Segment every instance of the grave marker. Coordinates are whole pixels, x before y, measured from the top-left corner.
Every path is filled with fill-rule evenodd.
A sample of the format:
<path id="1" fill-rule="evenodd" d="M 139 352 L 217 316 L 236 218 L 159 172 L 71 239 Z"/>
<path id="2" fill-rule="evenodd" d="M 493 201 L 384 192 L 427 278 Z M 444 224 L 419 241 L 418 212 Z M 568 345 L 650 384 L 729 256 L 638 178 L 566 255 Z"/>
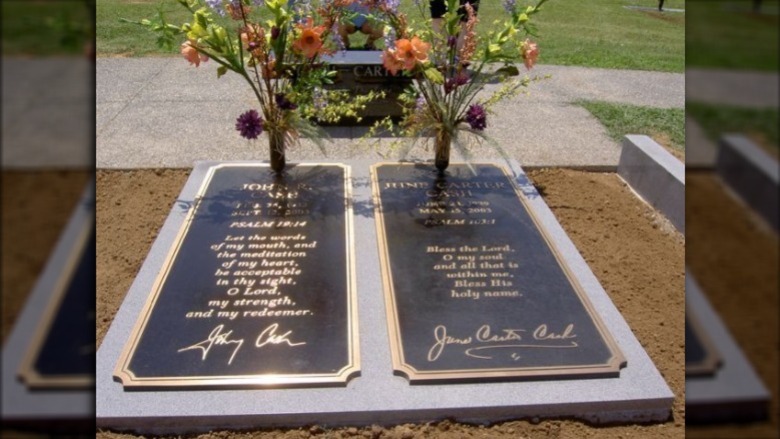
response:
<path id="1" fill-rule="evenodd" d="M 127 387 L 261 387 L 344 384 L 359 371 L 352 235 L 351 191 L 348 167 L 336 165 L 299 165 L 290 167 L 279 177 L 266 164 L 215 165 L 210 170 L 157 279 L 121 357 L 114 374 Z"/>

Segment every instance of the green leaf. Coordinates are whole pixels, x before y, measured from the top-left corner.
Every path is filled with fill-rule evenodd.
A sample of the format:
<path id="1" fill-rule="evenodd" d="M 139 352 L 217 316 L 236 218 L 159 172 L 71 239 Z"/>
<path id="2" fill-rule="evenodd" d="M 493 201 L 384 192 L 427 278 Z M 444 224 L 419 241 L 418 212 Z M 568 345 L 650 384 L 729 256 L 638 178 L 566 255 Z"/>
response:
<path id="1" fill-rule="evenodd" d="M 217 70 L 217 78 L 219 78 L 224 75 L 227 71 L 228 70 L 226 66 L 219 66 Z"/>
<path id="2" fill-rule="evenodd" d="M 425 76 L 434 84 L 444 84 L 444 77 L 440 71 L 435 67 L 428 67 L 424 72 Z"/>
<path id="3" fill-rule="evenodd" d="M 506 65 L 506 66 L 500 68 L 495 72 L 506 76 L 519 76 L 520 73 L 518 68 L 516 66 L 512 65 Z"/>

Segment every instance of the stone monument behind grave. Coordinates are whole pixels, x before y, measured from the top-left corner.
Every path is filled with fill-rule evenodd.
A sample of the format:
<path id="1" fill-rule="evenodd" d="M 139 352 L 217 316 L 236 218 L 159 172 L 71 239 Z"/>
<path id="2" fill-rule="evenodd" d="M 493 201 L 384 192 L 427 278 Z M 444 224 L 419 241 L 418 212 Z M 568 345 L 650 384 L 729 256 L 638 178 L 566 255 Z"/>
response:
<path id="1" fill-rule="evenodd" d="M 381 59 L 381 51 L 373 50 L 363 51 L 342 51 L 330 56 L 324 56 L 323 61 L 329 64 L 337 73 L 334 84 L 328 87 L 329 89 L 348 90 L 355 94 L 364 94 L 370 91 L 381 91 L 385 92 L 385 97 L 371 102 L 360 115 L 366 124 L 387 117 L 398 118 L 402 117 L 402 108 L 398 99 L 405 88 L 411 84 L 411 78 L 405 77 L 399 74 L 394 76 L 383 67 Z M 339 124 L 355 124 L 354 120 L 346 119 Z"/>

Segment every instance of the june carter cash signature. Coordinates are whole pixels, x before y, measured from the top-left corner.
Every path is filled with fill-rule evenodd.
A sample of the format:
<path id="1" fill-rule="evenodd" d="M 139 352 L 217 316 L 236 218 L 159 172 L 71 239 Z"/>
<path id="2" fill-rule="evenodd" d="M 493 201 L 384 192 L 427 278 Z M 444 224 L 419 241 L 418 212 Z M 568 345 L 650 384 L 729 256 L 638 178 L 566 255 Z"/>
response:
<path id="1" fill-rule="evenodd" d="M 223 345 L 235 345 L 227 365 L 231 364 L 235 356 L 244 343 L 244 339 L 235 339 L 231 340 L 230 337 L 233 332 L 232 330 L 226 331 L 222 323 L 213 329 L 209 334 L 208 338 L 190 346 L 179 349 L 177 352 L 199 349 L 202 351 L 202 361 L 205 361 L 212 347 Z M 289 339 L 293 331 L 289 330 L 283 333 L 279 333 L 279 323 L 274 323 L 262 330 L 255 341 L 255 348 L 261 348 L 267 345 L 278 345 L 283 344 L 292 347 L 300 346 L 306 344 L 306 342 L 294 342 Z"/>
<path id="2" fill-rule="evenodd" d="M 526 329 L 502 328 L 499 333 L 494 333 L 489 325 L 483 325 L 472 335 L 462 338 L 450 336 L 446 326 L 442 325 L 435 326 L 434 333 L 435 343 L 429 348 L 427 359 L 431 362 L 436 361 L 442 354 L 446 346 L 451 345 L 469 346 L 463 351 L 466 356 L 482 359 L 493 359 L 488 351 L 505 349 L 514 350 L 521 348 L 578 348 L 578 342 L 570 341 L 564 344 L 555 342 L 573 339 L 577 337 L 573 331 L 575 326 L 571 323 L 564 328 L 563 332 L 557 333 L 549 331 L 547 324 L 542 324 L 532 331 L 530 338 L 526 341 L 525 337 Z M 511 358 L 516 361 L 520 358 L 519 354 L 512 353 Z"/>

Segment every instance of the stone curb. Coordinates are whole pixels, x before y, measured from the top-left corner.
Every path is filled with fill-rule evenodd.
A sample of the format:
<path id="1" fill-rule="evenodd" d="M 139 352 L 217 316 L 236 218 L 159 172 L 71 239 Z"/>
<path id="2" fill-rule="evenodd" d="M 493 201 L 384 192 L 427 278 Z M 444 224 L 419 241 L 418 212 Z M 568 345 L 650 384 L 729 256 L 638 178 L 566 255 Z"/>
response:
<path id="1" fill-rule="evenodd" d="M 685 168 L 682 162 L 677 159 L 660 145 L 647 136 L 643 135 L 626 135 L 624 139 L 617 172 L 639 196 L 654 208 L 664 214 L 681 233 L 685 235 Z"/>
<path id="2" fill-rule="evenodd" d="M 769 224 L 776 231 L 780 230 L 780 222 L 778 210 L 778 198 L 780 182 L 780 167 L 778 161 L 742 134 L 727 134 L 722 136 L 719 145 L 716 163 L 716 171 L 728 186 Z"/>

